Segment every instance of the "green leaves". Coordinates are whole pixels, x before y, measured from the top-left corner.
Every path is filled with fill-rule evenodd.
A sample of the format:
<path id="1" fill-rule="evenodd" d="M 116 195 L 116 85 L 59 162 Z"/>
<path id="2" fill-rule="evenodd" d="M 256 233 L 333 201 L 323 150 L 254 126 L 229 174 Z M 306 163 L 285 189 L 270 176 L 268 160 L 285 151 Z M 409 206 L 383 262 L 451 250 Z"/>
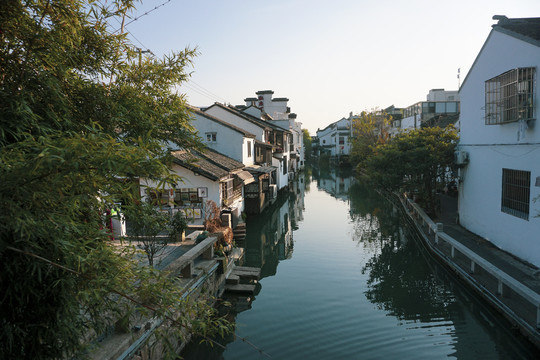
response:
<path id="1" fill-rule="evenodd" d="M 134 249 L 113 247 L 103 214 L 114 202 L 133 203 L 139 201 L 139 178 L 143 177 L 165 182 L 180 182 L 170 171 L 167 144 L 182 147 L 200 146 L 189 122 L 189 114 L 183 97 L 170 92 L 189 76 L 185 69 L 197 52 L 189 49 L 173 53 L 162 59 L 145 57 L 141 59 L 124 34 L 112 33 L 107 21 L 124 14 L 133 7 L 133 0 L 120 0 L 106 3 L 77 0 L 5 0 L 0 9 L 0 221 L 0 311 L 2 315 L 0 358 L 69 358 L 83 347 L 81 340 L 100 333 L 138 305 L 126 299 L 143 297 L 140 291 L 161 283 L 159 303 L 171 308 L 163 311 L 180 312 L 177 291 L 162 285 L 171 284 L 156 272 L 146 272 L 132 259 Z M 125 300 L 117 301 L 121 293 Z"/>
<path id="2" fill-rule="evenodd" d="M 453 162 L 453 154 L 458 138 L 456 130 L 452 125 L 444 129 L 436 127 L 418 129 L 400 133 L 385 144 L 380 144 L 373 149 L 373 154 L 366 159 L 364 167 L 367 177 L 379 186 L 392 191 L 406 191 L 418 195 L 421 203 L 425 206 L 428 211 L 434 213 L 436 209 L 435 193 L 453 180 L 455 166 Z"/>

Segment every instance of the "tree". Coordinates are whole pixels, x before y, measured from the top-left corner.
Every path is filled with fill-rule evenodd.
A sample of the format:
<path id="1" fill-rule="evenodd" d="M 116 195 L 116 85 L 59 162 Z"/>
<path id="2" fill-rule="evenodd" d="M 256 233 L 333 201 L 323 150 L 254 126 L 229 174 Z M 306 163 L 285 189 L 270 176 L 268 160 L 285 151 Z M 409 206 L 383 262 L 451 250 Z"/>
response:
<path id="1" fill-rule="evenodd" d="M 168 213 L 161 212 L 151 204 L 147 202 L 141 202 L 130 206 L 126 208 L 126 215 L 130 222 L 130 231 L 129 235 L 131 240 L 137 244 L 136 246 L 143 250 L 147 257 L 150 266 L 154 267 L 154 257 L 170 243 L 174 240 L 170 238 L 168 233 L 164 233 L 170 222 L 170 217 Z"/>
<path id="2" fill-rule="evenodd" d="M 377 110 L 373 110 L 372 112 L 363 111 L 358 117 L 354 117 L 352 125 L 353 129 L 351 156 L 351 163 L 356 165 L 358 171 L 363 171 L 364 161 L 373 154 L 373 150 L 377 145 L 387 143 L 389 136 L 387 129 L 391 119 L 386 113 Z"/>
<path id="3" fill-rule="evenodd" d="M 172 324 L 193 329 L 199 323 L 205 331 L 225 329 L 223 322 L 210 322 L 211 310 L 202 303 L 187 316 L 172 279 L 159 272 L 142 268 L 133 260 L 129 249 L 117 249 L 112 246 L 104 222 L 103 212 L 118 199 L 134 200 L 134 189 L 126 184 L 134 184 L 139 176 L 165 182 L 179 182 L 170 172 L 167 143 L 179 147 L 196 147 L 198 143 L 183 96 L 170 91 L 187 78 L 186 67 L 191 62 L 196 50 L 185 49 L 160 59 L 152 57 L 139 58 L 139 53 L 127 40 L 126 35 L 109 28 L 108 21 L 115 17 L 121 20 L 133 7 L 133 0 L 118 0 L 110 3 L 81 0 L 5 0 L 0 8 L 0 192 L 0 311 L 0 359 L 29 358 L 36 359 L 70 357 L 84 347 L 82 339 L 94 334 L 100 334 L 121 316 L 134 311 L 163 319 Z"/>
<path id="4" fill-rule="evenodd" d="M 453 160 L 454 152 L 458 138 L 456 129 L 451 125 L 443 129 L 438 127 L 417 129 L 398 134 L 387 143 L 378 145 L 371 156 L 365 161 L 366 176 L 379 186 L 391 191 L 405 191 L 417 195 L 419 201 L 429 213 L 435 214 L 437 209 L 436 192 L 443 189 L 450 182 L 454 180 L 453 175 L 455 168 Z"/>
<path id="5" fill-rule="evenodd" d="M 305 162 L 309 163 L 311 162 L 312 150 L 312 140 L 309 131 L 306 129 L 302 129 L 303 137 L 304 150 Z"/>

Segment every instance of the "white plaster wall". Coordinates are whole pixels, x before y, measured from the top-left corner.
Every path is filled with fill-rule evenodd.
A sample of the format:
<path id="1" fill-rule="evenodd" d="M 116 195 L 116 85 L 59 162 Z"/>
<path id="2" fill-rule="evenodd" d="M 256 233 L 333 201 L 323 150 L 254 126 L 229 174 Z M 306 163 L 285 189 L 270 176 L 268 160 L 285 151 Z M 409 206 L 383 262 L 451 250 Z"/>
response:
<path id="1" fill-rule="evenodd" d="M 256 106 L 249 106 L 248 108 L 242 111 L 243 112 L 253 116 L 257 118 L 261 118 L 262 114 L 261 110 L 260 109 L 255 107 Z"/>
<path id="2" fill-rule="evenodd" d="M 536 95 L 535 102 L 538 107 L 540 100 L 538 81 L 540 69 L 540 48 L 496 31 L 492 31 L 484 47 L 460 90 L 461 112 L 460 116 L 461 128 L 461 142 L 466 144 L 471 143 L 494 144 L 516 142 L 519 124 L 515 122 L 502 125 L 485 125 L 484 119 L 485 113 L 485 81 L 512 69 L 520 67 L 537 67 Z M 540 142 L 540 132 L 537 125 L 534 129 L 529 129 L 526 133 L 526 142 Z M 536 110 L 536 116 L 540 115 Z"/>
<path id="3" fill-rule="evenodd" d="M 243 138 L 242 145 L 242 156 L 243 160 L 241 162 L 246 166 L 253 165 L 254 163 L 255 156 L 254 151 L 255 153 L 254 144 L 254 140 L 250 138 Z M 251 149 L 251 153 L 249 155 L 248 150 L 248 145 Z"/>
<path id="4" fill-rule="evenodd" d="M 469 152 L 470 163 L 462 170 L 462 182 L 460 186 L 459 205 L 460 223 L 469 230 L 487 239 L 499 247 L 540 267 L 540 218 L 536 217 L 540 211 L 540 200 L 534 201 L 540 194 L 540 187 L 535 186 L 536 178 L 540 176 L 540 128 L 537 120 L 525 133 L 525 139 L 517 142 L 518 123 L 513 123 L 498 125 L 485 125 L 484 117 L 485 95 L 485 81 L 514 68 L 537 66 L 537 78 L 540 62 L 540 48 L 496 31 L 492 31 L 460 90 L 461 111 L 460 118 L 460 149 Z M 502 168 L 531 171 L 530 214 L 529 221 L 501 212 L 502 181 Z M 536 87 L 536 116 L 538 116 L 538 80 Z"/>
<path id="5" fill-rule="evenodd" d="M 257 125 L 234 114 L 224 109 L 215 106 L 208 108 L 205 112 L 215 117 L 228 123 L 236 126 L 241 128 L 250 133 L 256 135 L 256 139 L 260 141 L 265 142 L 264 133 L 264 129 L 260 126 Z"/>
<path id="6" fill-rule="evenodd" d="M 244 135 L 228 127 L 206 118 L 198 114 L 194 114 L 194 118 L 192 121 L 192 125 L 196 128 L 203 143 L 210 148 L 247 165 L 253 164 L 253 156 L 250 163 L 243 162 L 251 160 L 247 156 L 247 149 L 244 141 L 249 141 L 248 138 L 244 138 Z M 214 132 L 217 134 L 216 138 L 217 142 L 208 142 L 206 136 L 206 132 Z"/>
<path id="7" fill-rule="evenodd" d="M 459 208 L 460 224 L 474 233 L 486 238 L 497 246 L 519 257 L 540 267 L 540 217 L 540 199 L 535 201 L 540 195 L 540 187 L 535 187 L 535 179 L 540 176 L 540 145 L 532 145 L 530 146 L 485 146 L 477 147 L 461 146 L 462 149 L 469 152 L 470 162 L 462 172 L 462 182 L 459 193 Z M 502 181 L 502 168 L 531 171 L 531 188 L 529 221 L 501 212 Z"/>
<path id="8" fill-rule="evenodd" d="M 284 188 L 288 185 L 288 173 L 287 171 L 284 175 L 283 173 L 283 169 L 282 162 L 280 159 L 273 157 L 272 160 L 272 166 L 276 166 L 276 179 L 278 191 Z M 287 160 L 287 167 L 290 160 L 288 157 Z"/>
<path id="9" fill-rule="evenodd" d="M 427 101 L 459 101 L 459 95 L 457 90 L 446 91 L 444 90 L 438 91 L 430 90 L 426 98 Z"/>

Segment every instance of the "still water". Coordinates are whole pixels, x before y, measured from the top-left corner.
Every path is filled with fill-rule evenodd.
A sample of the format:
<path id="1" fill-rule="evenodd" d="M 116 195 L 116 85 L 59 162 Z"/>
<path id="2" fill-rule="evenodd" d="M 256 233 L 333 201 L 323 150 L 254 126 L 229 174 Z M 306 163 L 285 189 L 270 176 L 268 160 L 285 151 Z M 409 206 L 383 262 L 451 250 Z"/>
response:
<path id="1" fill-rule="evenodd" d="M 244 265 L 262 268 L 258 293 L 248 302 L 245 297 L 230 299 L 236 305 L 230 318 L 234 320 L 236 335 L 247 338 L 254 346 L 233 337 L 221 340 L 227 349 L 190 346 L 183 356 L 187 359 L 436 359 L 446 358 L 467 359 L 539 359 L 539 353 L 511 330 L 509 325 L 486 306 L 429 257 L 397 206 L 381 198 L 374 192 L 355 183 L 351 177 L 333 173 L 302 176 L 291 193 L 280 197 L 277 203 L 262 215 L 248 220 Z"/>

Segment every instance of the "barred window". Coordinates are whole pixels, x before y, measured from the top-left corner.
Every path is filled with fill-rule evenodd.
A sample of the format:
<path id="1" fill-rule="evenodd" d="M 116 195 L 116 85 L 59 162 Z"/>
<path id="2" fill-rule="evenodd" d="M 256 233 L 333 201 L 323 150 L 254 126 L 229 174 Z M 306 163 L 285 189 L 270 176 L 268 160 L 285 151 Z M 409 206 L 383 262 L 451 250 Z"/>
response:
<path id="1" fill-rule="evenodd" d="M 521 120 L 529 120 L 534 119 L 535 75 L 535 68 L 531 67 L 527 68 L 519 68 L 508 71 L 485 82 L 485 124 L 488 125 L 509 123 Z"/>
<path id="2" fill-rule="evenodd" d="M 530 179 L 531 173 L 528 171 L 515 170 L 503 168 L 502 179 L 502 192 L 501 211 L 520 218 L 527 220 L 529 219 L 530 185 Z"/>

